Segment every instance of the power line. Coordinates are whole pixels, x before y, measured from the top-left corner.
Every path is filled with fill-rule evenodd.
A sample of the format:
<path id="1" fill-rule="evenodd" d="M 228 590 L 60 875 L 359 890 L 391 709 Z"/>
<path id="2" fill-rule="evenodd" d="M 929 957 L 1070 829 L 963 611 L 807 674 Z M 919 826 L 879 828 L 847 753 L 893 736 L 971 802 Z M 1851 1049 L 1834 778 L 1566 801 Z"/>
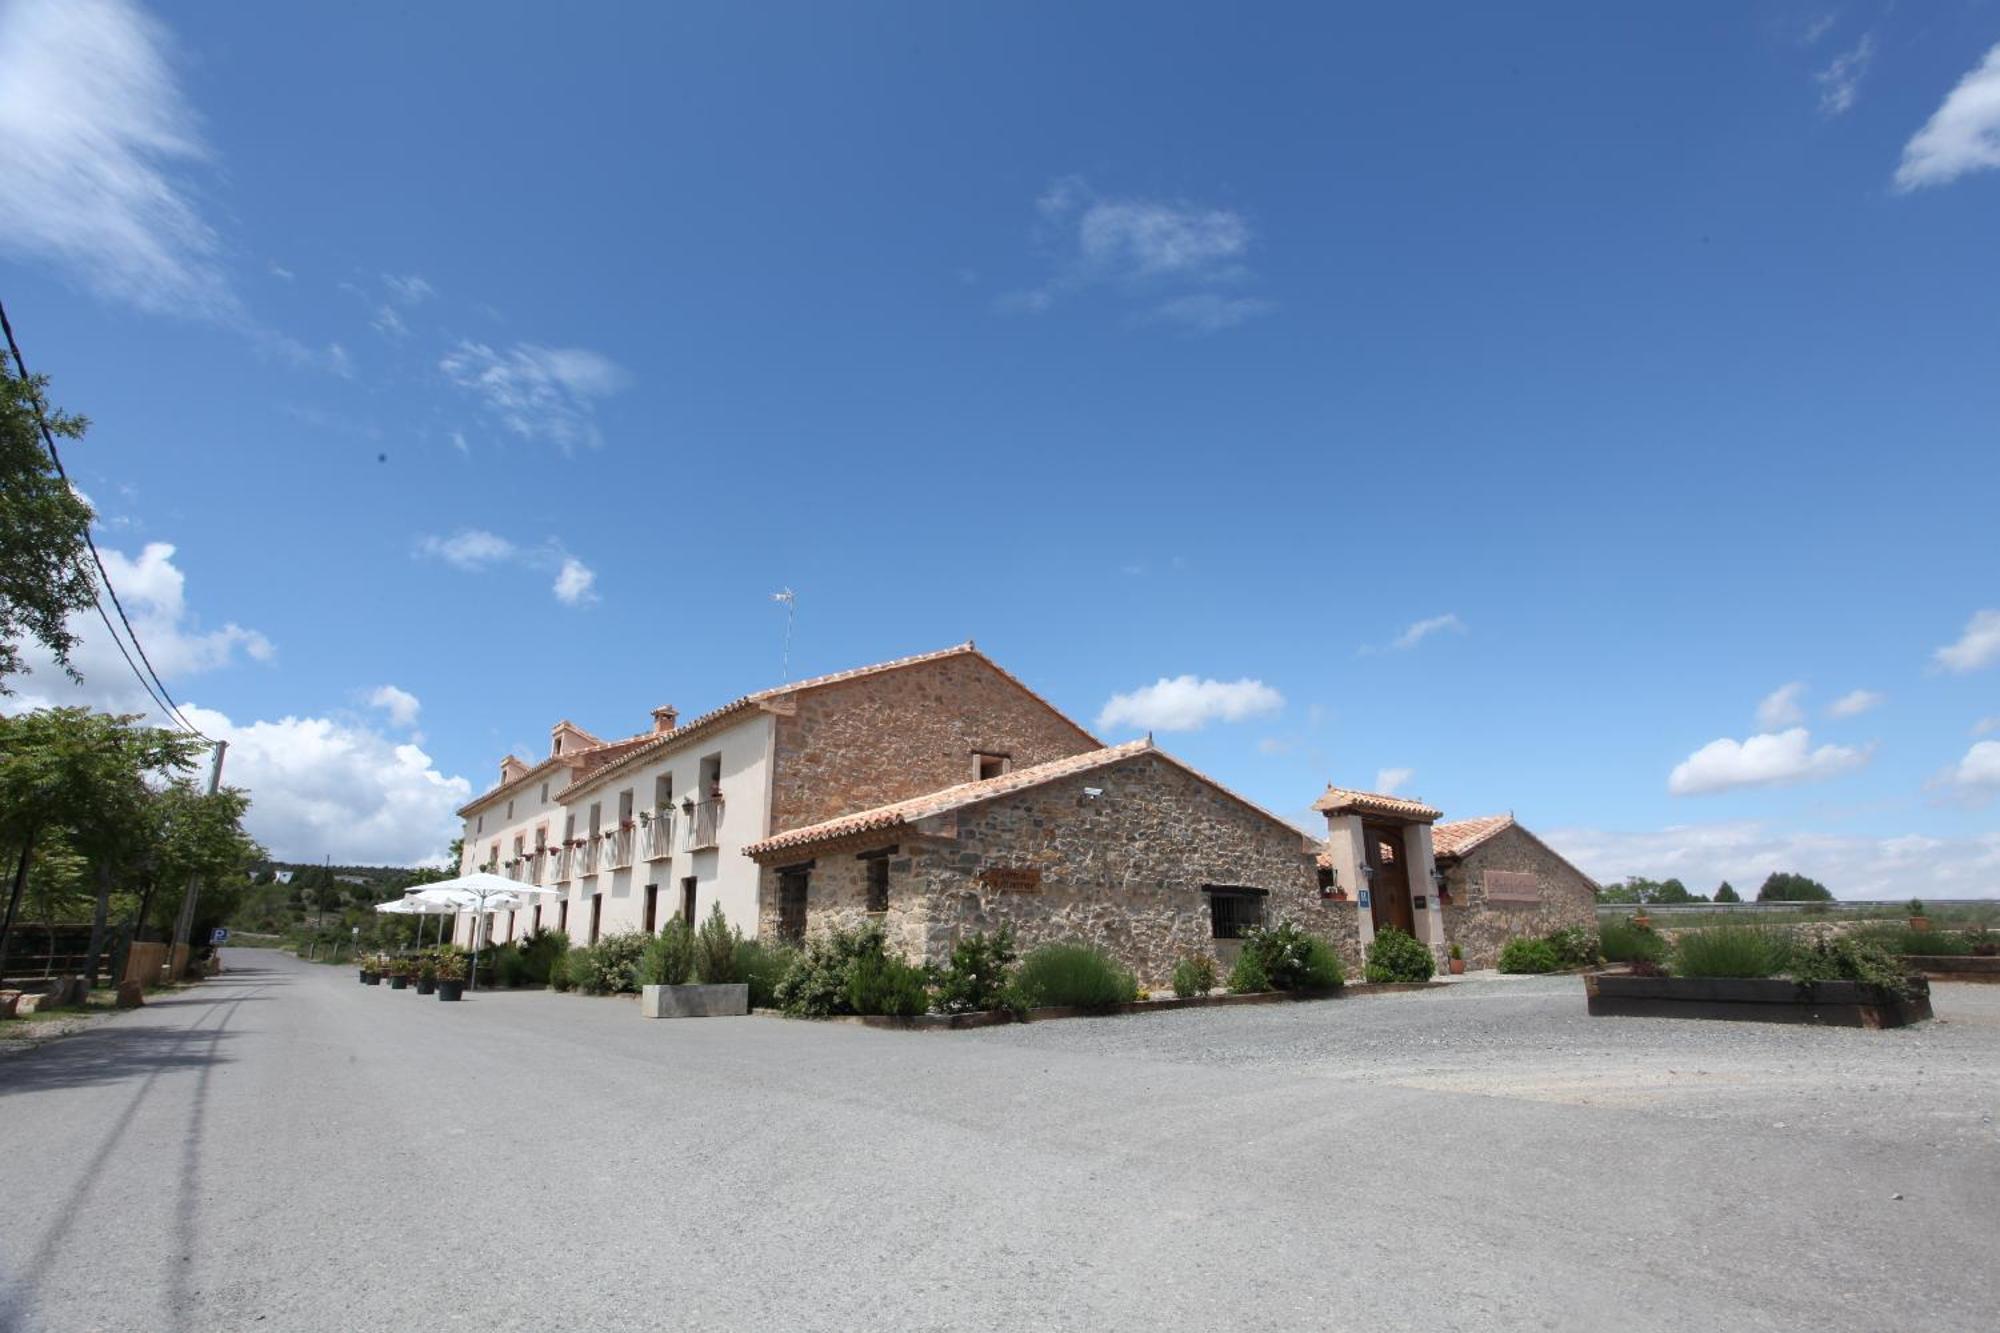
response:
<path id="1" fill-rule="evenodd" d="M 143 646 L 120 601 L 86 524 L 84 536 L 99 578 L 145 669 L 143 675 L 117 634 L 93 585 L 93 600 L 110 636 L 141 685 L 171 721 L 210 744 L 216 743 L 187 719 L 174 701 L 144 652 Z M 60 478 L 68 485 L 69 480 L 40 402 L 32 400 L 42 437 Z M 0 301 L 0 325 L 19 375 L 24 382 L 30 381 L 29 373 L 4 306 Z"/>

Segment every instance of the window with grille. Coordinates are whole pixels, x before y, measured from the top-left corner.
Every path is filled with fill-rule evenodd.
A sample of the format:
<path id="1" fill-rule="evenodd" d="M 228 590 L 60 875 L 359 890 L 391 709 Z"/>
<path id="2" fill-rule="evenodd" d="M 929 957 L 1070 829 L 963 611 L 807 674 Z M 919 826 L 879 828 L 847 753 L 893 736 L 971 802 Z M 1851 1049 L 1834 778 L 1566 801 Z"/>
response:
<path id="1" fill-rule="evenodd" d="M 1244 938 L 1254 929 L 1263 924 L 1263 907 L 1266 890 L 1225 886 L 1204 886 L 1209 899 L 1213 937 L 1217 939 L 1236 940 Z"/>

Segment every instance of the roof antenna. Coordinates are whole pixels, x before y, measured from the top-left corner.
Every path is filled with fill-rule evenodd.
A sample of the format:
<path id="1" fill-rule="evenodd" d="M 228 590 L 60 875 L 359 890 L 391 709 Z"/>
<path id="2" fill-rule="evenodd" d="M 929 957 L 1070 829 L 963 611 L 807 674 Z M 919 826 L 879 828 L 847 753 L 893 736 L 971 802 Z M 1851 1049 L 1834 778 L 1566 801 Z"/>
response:
<path id="1" fill-rule="evenodd" d="M 796 597 L 794 591 L 787 586 L 771 596 L 772 602 L 785 604 L 786 610 L 786 628 L 782 660 L 781 684 L 789 682 L 789 649 L 792 636 Z"/>

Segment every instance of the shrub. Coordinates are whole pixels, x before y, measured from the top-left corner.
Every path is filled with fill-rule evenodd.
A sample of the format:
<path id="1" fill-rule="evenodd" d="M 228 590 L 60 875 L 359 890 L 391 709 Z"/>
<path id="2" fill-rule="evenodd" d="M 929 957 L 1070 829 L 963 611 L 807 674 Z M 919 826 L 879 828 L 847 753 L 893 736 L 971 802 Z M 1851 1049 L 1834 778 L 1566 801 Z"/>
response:
<path id="1" fill-rule="evenodd" d="M 778 984 L 797 959 L 797 951 L 783 944 L 767 944 L 754 940 L 743 940 L 738 943 L 735 963 L 738 978 L 749 985 L 749 1001 L 752 1007 L 769 1008 L 776 1006 L 775 991 Z"/>
<path id="2" fill-rule="evenodd" d="M 741 980 L 736 969 L 737 946 L 742 942 L 741 932 L 727 922 L 720 905 L 716 902 L 698 930 L 694 932 L 693 953 L 695 972 L 702 983 L 716 985 L 733 984 Z"/>
<path id="3" fill-rule="evenodd" d="M 960 938 L 954 945 L 950 959 L 937 977 L 933 1003 L 939 1012 L 949 1014 L 989 1011 L 1008 1007 L 1016 953 L 1011 929 L 1004 927 L 990 935 L 982 932 Z"/>
<path id="4" fill-rule="evenodd" d="M 559 992 L 568 992 L 573 986 L 569 973 L 569 960 L 574 950 L 566 949 L 551 959 L 548 981 L 550 988 Z"/>
<path id="5" fill-rule="evenodd" d="M 1172 984 L 1175 996 L 1183 998 L 1205 995 L 1216 985 L 1216 969 L 1213 961 L 1205 956 L 1192 956 L 1180 960 L 1173 969 Z"/>
<path id="6" fill-rule="evenodd" d="M 1655 931 L 1632 925 L 1629 921 L 1621 922 L 1605 922 L 1600 928 L 1599 938 L 1602 955 L 1608 961 L 1661 963 L 1667 955 L 1667 944 Z"/>
<path id="7" fill-rule="evenodd" d="M 1790 949 L 1785 970 L 1800 984 L 1808 987 L 1818 981 L 1847 980 L 1874 984 L 1901 994 L 1908 988 L 1906 972 L 1887 951 L 1867 940 L 1848 935 L 1797 944 Z"/>
<path id="8" fill-rule="evenodd" d="M 1255 955 L 1270 988 L 1280 990 L 1315 990 L 1336 988 L 1344 983 L 1344 971 L 1337 956 L 1325 941 L 1309 934 L 1292 922 L 1284 922 L 1274 927 L 1254 929 L 1244 938 L 1241 956 Z"/>
<path id="9" fill-rule="evenodd" d="M 610 994 L 636 991 L 638 987 L 638 969 L 653 937 L 637 930 L 603 935 L 595 946 L 571 949 L 566 955 L 568 976 L 574 988 L 589 994 Z"/>
<path id="10" fill-rule="evenodd" d="M 511 988 L 523 985 L 527 979 L 527 963 L 519 947 L 511 941 L 492 950 L 488 964 L 495 982 L 499 986 Z"/>
<path id="11" fill-rule="evenodd" d="M 1725 978 L 1759 978 L 1773 976 L 1784 970 L 1789 952 L 1786 937 L 1781 933 L 1759 927 L 1739 925 L 1721 925 L 1689 931 L 1680 936 L 1673 949 L 1673 972 L 1679 976 Z"/>
<path id="12" fill-rule="evenodd" d="M 911 1016 L 926 1012 L 930 999 L 927 973 L 924 969 L 883 953 L 858 954 L 850 964 L 845 991 L 847 1007 L 853 1014 Z"/>
<path id="13" fill-rule="evenodd" d="M 850 1012 L 847 986 L 857 958 L 885 956 L 884 930 L 873 923 L 852 931 L 836 929 L 812 937 L 774 988 L 774 1000 L 788 1015 L 818 1017 Z"/>
<path id="14" fill-rule="evenodd" d="M 1500 950 L 1497 969 L 1504 974 L 1540 974 L 1564 970 L 1564 961 L 1549 939 L 1519 936 L 1508 939 Z"/>
<path id="15" fill-rule="evenodd" d="M 1545 938 L 1564 969 L 1592 967 L 1602 960 L 1601 942 L 1598 932 L 1593 929 L 1580 926 L 1567 926 L 1550 933 Z"/>
<path id="16" fill-rule="evenodd" d="M 557 959 L 569 949 L 570 941 L 566 933 L 559 930 L 545 929 L 532 932 L 521 940 L 519 948 L 523 963 L 525 984 L 551 984 L 553 968 Z"/>
<path id="17" fill-rule="evenodd" d="M 1370 983 L 1397 982 L 1423 982 L 1431 979 L 1435 970 L 1435 962 L 1429 949 L 1411 935 L 1397 927 L 1388 927 L 1376 934 L 1367 952 L 1365 975 Z"/>
<path id="18" fill-rule="evenodd" d="M 1974 940 L 1966 934 L 1947 931 L 1916 931 L 1905 925 L 1884 923 L 1860 928 L 1850 933 L 1851 937 L 1864 942 L 1886 953 L 1923 956 L 1947 956 L 1966 955 L 1973 952 Z"/>
<path id="19" fill-rule="evenodd" d="M 642 985 L 686 985 L 694 975 L 697 950 L 695 936 L 683 918 L 677 915 L 671 918 L 663 929 L 651 937 L 646 946 L 639 965 L 639 979 Z"/>
<path id="20" fill-rule="evenodd" d="M 1015 989 L 1022 1007 L 1056 1006 L 1105 1011 L 1138 998 L 1137 979 L 1100 951 L 1080 942 L 1044 946 L 1028 954 L 1021 964 L 1015 980 Z"/>
<path id="21" fill-rule="evenodd" d="M 1243 994 L 1262 992 L 1274 989 L 1260 956 L 1246 950 L 1241 952 L 1232 968 L 1228 982 L 1228 988 L 1232 993 Z"/>

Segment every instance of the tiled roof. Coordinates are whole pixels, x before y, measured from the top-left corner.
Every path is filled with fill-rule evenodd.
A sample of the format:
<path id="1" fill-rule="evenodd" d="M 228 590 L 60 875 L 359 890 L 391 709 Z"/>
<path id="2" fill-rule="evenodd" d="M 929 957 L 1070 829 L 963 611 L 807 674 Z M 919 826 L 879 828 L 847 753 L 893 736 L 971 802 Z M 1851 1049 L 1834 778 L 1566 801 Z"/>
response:
<path id="1" fill-rule="evenodd" d="M 1314 810 L 1329 813 L 1352 812 L 1425 822 L 1435 821 L 1441 816 L 1441 812 L 1418 801 L 1382 794 L 1340 788 L 1329 785 L 1325 793 L 1313 805 Z"/>
<path id="2" fill-rule="evenodd" d="M 1308 851 L 1312 841 L 1293 826 L 1157 748 L 1148 738 L 1027 767 L 993 778 L 955 785 L 932 793 L 773 835 L 744 849 L 746 855 L 759 856 L 908 825 L 930 817 L 1152 753 L 1257 814 L 1299 835 L 1302 855 Z"/>
<path id="3" fill-rule="evenodd" d="M 968 642 L 945 649 L 901 658 L 772 687 L 740 697 L 665 733 L 647 737 L 636 749 L 578 776 L 558 797 L 565 800 L 660 751 L 671 748 L 696 733 L 761 704 L 791 694 L 827 687 L 866 677 L 960 655 L 976 657 L 1063 720 L 1093 745 L 1099 742 L 1058 709 Z"/>
<path id="4" fill-rule="evenodd" d="M 1461 857 L 1497 834 L 1514 825 L 1512 814 L 1502 814 L 1457 821 L 1436 823 L 1432 830 L 1434 852 L 1437 857 Z"/>
<path id="5" fill-rule="evenodd" d="M 602 742 L 561 755 L 552 755 L 509 780 L 504 781 L 461 806 L 456 813 L 462 817 L 500 796 L 529 784 L 539 775 L 545 775 L 557 768 L 569 768 L 588 772 L 618 758 L 651 737 L 648 733 L 612 742 Z"/>

